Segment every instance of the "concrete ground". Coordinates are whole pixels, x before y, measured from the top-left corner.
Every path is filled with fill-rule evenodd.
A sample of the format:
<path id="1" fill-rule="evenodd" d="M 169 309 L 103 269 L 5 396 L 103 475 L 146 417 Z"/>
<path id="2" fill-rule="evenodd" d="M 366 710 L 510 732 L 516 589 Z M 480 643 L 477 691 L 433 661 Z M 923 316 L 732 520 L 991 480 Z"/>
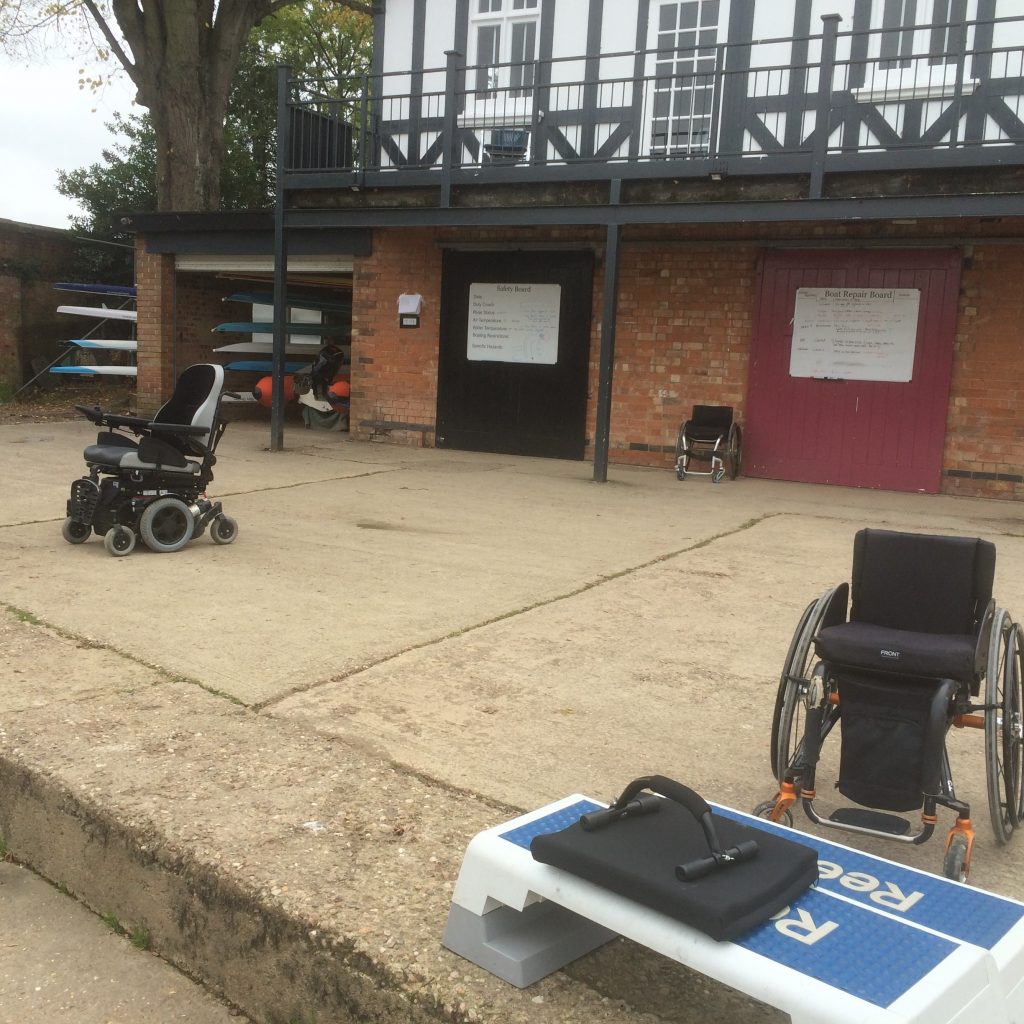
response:
<path id="1" fill-rule="evenodd" d="M 439 940 L 463 849 L 475 832 L 576 790 L 608 799 L 635 776 L 656 772 L 679 778 L 711 799 L 747 810 L 774 792 L 767 748 L 776 685 L 790 639 L 807 601 L 849 575 L 853 534 L 863 526 L 982 535 L 997 544 L 997 603 L 1024 617 L 1024 515 L 1016 503 L 865 491 L 741 479 L 714 487 L 705 477 L 678 483 L 671 472 L 612 466 L 608 484 L 593 484 L 587 464 L 397 447 L 290 429 L 283 454 L 266 452 L 266 424 L 237 422 L 226 432 L 212 490 L 240 525 L 236 544 L 219 548 L 204 537 L 177 554 L 109 557 L 98 538 L 72 548 L 59 536 L 65 499 L 92 431 L 83 421 L 0 427 L 0 466 L 8 483 L 0 509 L 0 664 L 0 832 L 14 856 L 69 888 L 92 908 L 148 930 L 156 949 L 258 1020 L 727 1021 L 777 1020 L 777 1013 L 620 940 L 523 992 L 510 988 L 439 947 Z M 966 729 L 950 736 L 954 773 L 979 829 L 972 883 L 1024 899 L 1024 840 L 997 849 L 987 821 L 983 735 Z M 943 846 L 938 838 L 920 848 L 865 844 L 873 852 L 938 872 Z"/>
<path id="2" fill-rule="evenodd" d="M 190 1024 L 244 1024 L 245 1019 L 158 958 L 131 943 L 83 907 L 23 867 L 0 862 L 0 921 L 6 922 L 0 942 L 0 1024 L 169 1024 L 178 1020 Z M 146 939 L 141 932 L 134 937 L 141 945 Z"/>

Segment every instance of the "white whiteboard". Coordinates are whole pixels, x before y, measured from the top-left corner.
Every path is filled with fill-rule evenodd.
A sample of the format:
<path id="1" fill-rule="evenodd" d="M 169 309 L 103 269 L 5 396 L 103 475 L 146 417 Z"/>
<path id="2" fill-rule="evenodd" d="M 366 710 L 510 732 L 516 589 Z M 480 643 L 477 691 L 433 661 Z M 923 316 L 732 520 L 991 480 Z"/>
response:
<path id="1" fill-rule="evenodd" d="M 470 287 L 467 342 L 467 356 L 468 360 L 550 364 L 557 364 L 561 286 L 556 284 L 472 283 Z"/>
<path id="2" fill-rule="evenodd" d="M 797 288 L 789 376 L 876 381 L 908 382 L 912 379 L 920 300 L 920 289 L 850 288 Z"/>

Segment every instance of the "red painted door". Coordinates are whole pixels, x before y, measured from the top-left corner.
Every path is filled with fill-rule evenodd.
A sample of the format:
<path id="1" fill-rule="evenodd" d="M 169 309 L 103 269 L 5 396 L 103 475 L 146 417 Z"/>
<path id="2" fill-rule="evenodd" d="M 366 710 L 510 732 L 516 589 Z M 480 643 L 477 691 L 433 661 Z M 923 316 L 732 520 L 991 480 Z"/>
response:
<path id="1" fill-rule="evenodd" d="M 775 479 L 936 493 L 940 485 L 962 260 L 959 251 L 930 249 L 901 251 L 880 249 L 853 251 L 775 251 L 765 255 L 761 268 L 744 429 L 743 471 L 746 475 Z M 912 379 L 908 382 L 841 380 L 790 376 L 790 359 L 797 288 L 918 288 L 920 301 Z"/>

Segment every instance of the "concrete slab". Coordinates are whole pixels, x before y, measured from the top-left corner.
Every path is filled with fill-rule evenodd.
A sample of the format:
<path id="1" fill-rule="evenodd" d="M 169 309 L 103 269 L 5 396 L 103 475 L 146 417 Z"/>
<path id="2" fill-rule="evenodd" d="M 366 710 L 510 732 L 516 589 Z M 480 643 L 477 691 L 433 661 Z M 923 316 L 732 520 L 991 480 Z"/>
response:
<path id="1" fill-rule="evenodd" d="M 0 470 L 21 483 L 0 507 L 0 708 L 0 831 L 17 855 L 97 902 L 121 898 L 123 919 L 151 921 L 164 955 L 193 969 L 260 1020 L 345 1006 L 382 1020 L 713 1021 L 774 1020 L 769 1011 L 621 943 L 587 958 L 540 990 L 512 995 L 437 947 L 464 843 L 481 828 L 576 790 L 612 796 L 632 777 L 652 771 L 675 775 L 712 799 L 746 809 L 772 793 L 767 736 L 779 671 L 801 610 L 821 590 L 848 577 L 854 532 L 864 525 L 980 535 L 997 542 L 997 599 L 1024 618 L 1024 514 L 1012 503 L 750 481 L 677 483 L 672 473 L 612 466 L 610 483 L 595 485 L 585 464 L 394 447 L 293 430 L 286 453 L 267 453 L 265 423 L 233 424 L 225 435 L 213 491 L 240 524 L 238 543 L 221 549 L 202 538 L 177 554 L 110 558 L 97 540 L 72 548 L 59 537 L 66 495 L 92 430 L 71 423 L 0 427 Z M 973 805 L 980 838 L 971 879 L 1008 895 L 1024 898 L 1024 840 L 998 850 L 987 833 L 982 735 L 956 732 L 951 739 L 958 783 Z M 935 871 L 941 862 L 940 840 L 917 849 L 872 845 L 869 850 Z"/>

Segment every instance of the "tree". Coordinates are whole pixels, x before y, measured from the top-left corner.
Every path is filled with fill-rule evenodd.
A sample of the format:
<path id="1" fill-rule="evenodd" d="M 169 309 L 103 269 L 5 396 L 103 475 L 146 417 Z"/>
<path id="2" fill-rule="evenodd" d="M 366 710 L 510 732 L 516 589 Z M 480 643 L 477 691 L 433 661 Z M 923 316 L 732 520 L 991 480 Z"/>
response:
<path id="1" fill-rule="evenodd" d="M 137 89 L 137 103 L 149 109 L 156 146 L 156 189 L 158 210 L 213 210 L 219 206 L 221 174 L 225 153 L 225 121 L 232 82 L 250 31 L 266 17 L 296 4 L 300 0 L 0 0 L 0 37 L 9 49 L 49 28 L 64 32 L 77 30 L 82 38 L 97 40 L 99 55 L 119 62 Z M 368 14 L 373 12 L 370 0 L 331 0 L 335 7 Z"/>
<path id="2" fill-rule="evenodd" d="M 276 149 L 276 63 L 291 64 L 299 76 L 331 81 L 335 92 L 345 88 L 346 81 L 362 76 L 369 68 L 372 26 L 366 16 L 338 8 L 331 0 L 306 0 L 264 20 L 252 31 L 241 56 L 230 94 L 225 125 L 225 155 L 221 170 L 220 193 L 222 209 L 254 209 L 272 206 L 275 193 Z M 149 113 L 126 116 L 118 114 L 105 126 L 118 138 L 102 152 L 103 163 L 58 174 L 58 192 L 79 202 L 85 213 L 72 219 L 72 228 L 79 234 L 109 242 L 131 242 L 131 237 L 118 230 L 117 211 L 150 212 L 157 209 L 155 135 Z"/>

